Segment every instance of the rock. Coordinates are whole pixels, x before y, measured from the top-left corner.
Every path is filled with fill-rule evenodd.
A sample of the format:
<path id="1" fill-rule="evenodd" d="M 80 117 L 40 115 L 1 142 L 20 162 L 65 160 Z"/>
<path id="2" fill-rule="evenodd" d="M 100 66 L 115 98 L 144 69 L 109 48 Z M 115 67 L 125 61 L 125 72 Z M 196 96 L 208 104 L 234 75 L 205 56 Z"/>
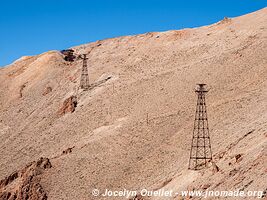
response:
<path id="1" fill-rule="evenodd" d="M 0 181 L 0 188 L 5 186 L 9 184 L 17 178 L 18 178 L 18 172 L 15 172 L 11 174 L 11 175 Z"/>
<path id="2" fill-rule="evenodd" d="M 219 168 L 214 161 L 211 161 L 212 165 L 212 172 L 215 173 L 219 172 Z"/>
<path id="3" fill-rule="evenodd" d="M 232 20 L 230 18 L 226 17 L 224 17 L 224 19 L 217 23 L 218 25 L 222 24 L 226 24 L 231 22 Z"/>
<path id="4" fill-rule="evenodd" d="M 52 167 L 52 166 L 48 158 L 43 158 L 41 157 L 40 159 L 29 164 L 24 168 L 11 174 L 11 175 L 0 181 L 0 200 L 13 200 L 17 199 L 22 200 L 47 200 L 47 195 L 40 183 L 40 176 L 43 172 L 43 171 Z"/>
<path id="5" fill-rule="evenodd" d="M 44 96 L 50 93 L 51 91 L 52 93 L 52 87 L 49 86 L 44 89 L 46 90 L 44 90 L 42 95 Z"/>
<path id="6" fill-rule="evenodd" d="M 75 147 L 69 147 L 71 148 L 67 148 L 66 150 L 63 150 L 62 154 L 65 155 L 71 153 L 73 148 Z"/>
<path id="7" fill-rule="evenodd" d="M 4 193 L 0 194 L 0 200 L 16 200 L 17 198 L 17 194 L 12 194 L 9 192 L 2 192 Z"/>
<path id="8" fill-rule="evenodd" d="M 40 184 L 34 180 L 35 181 L 32 181 L 29 179 L 19 188 L 18 199 L 23 199 L 42 200 L 47 200 L 47 196 L 45 192 Z"/>
<path id="9" fill-rule="evenodd" d="M 236 169 L 234 169 L 229 172 L 229 176 L 233 176 L 239 171 Z"/>
<path id="10" fill-rule="evenodd" d="M 20 99 L 21 98 L 23 97 L 23 93 L 22 93 L 24 88 L 26 87 L 26 84 L 24 84 L 20 86 L 19 95 Z"/>
<path id="11" fill-rule="evenodd" d="M 220 159 L 221 159 L 226 155 L 226 151 L 222 152 L 221 152 L 216 156 Z"/>
<path id="12" fill-rule="evenodd" d="M 242 155 L 240 154 L 236 154 L 238 155 L 235 155 L 236 162 L 240 162 L 242 159 Z"/>
<path id="13" fill-rule="evenodd" d="M 205 184 L 200 187 L 205 190 L 209 188 L 211 185 L 209 184 Z"/>
<path id="14" fill-rule="evenodd" d="M 52 166 L 48 158 L 44 158 L 42 157 L 37 161 L 36 166 L 41 168 L 42 169 L 47 169 L 52 167 Z"/>
<path id="15" fill-rule="evenodd" d="M 75 111 L 75 109 L 77 106 L 77 97 L 72 95 L 73 96 L 71 96 L 64 101 L 62 107 L 59 109 L 58 114 L 60 116 L 61 116 L 67 113 L 71 113 Z"/>

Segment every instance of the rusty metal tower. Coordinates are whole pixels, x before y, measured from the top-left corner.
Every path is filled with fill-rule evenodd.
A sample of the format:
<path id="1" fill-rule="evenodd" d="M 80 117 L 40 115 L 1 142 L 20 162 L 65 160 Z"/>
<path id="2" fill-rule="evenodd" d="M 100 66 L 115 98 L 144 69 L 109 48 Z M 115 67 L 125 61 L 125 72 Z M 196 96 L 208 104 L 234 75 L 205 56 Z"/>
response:
<path id="1" fill-rule="evenodd" d="M 205 99 L 205 95 L 208 91 L 206 88 L 206 84 L 197 84 L 195 91 L 198 97 L 197 99 L 197 103 L 195 117 L 193 135 L 191 147 L 189 163 L 189 167 L 187 168 L 194 170 L 198 170 L 202 169 L 206 167 L 208 162 L 210 162 L 212 159 L 211 144 L 210 140 L 208 123 L 206 105 Z"/>
<path id="2" fill-rule="evenodd" d="M 82 56 L 83 62 L 82 71 L 81 73 L 80 86 L 81 89 L 86 90 L 88 89 L 90 85 L 89 82 L 89 77 L 88 73 L 87 62 L 88 58 L 87 58 L 86 54 L 83 54 L 83 58 Z"/>

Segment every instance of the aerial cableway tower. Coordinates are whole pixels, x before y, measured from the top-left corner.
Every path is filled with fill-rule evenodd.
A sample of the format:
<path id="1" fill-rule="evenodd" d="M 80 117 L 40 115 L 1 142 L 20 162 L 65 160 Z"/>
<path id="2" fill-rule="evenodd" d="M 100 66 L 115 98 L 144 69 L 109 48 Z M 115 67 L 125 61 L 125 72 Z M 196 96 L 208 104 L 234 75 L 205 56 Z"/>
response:
<path id="1" fill-rule="evenodd" d="M 188 168 L 194 170 L 199 170 L 205 168 L 207 165 L 212 159 L 211 144 L 210 140 L 208 123 L 207 112 L 206 108 L 205 95 L 208 91 L 206 88 L 206 84 L 198 84 L 196 89 L 195 91 L 197 95 L 197 101 L 195 117 L 193 134 L 190 153 L 189 166 Z"/>
<path id="2" fill-rule="evenodd" d="M 88 58 L 87 58 L 86 54 L 83 54 L 82 57 L 83 63 L 80 82 L 80 87 L 81 89 L 86 90 L 88 89 L 90 85 L 89 80 L 88 70 L 87 63 Z"/>

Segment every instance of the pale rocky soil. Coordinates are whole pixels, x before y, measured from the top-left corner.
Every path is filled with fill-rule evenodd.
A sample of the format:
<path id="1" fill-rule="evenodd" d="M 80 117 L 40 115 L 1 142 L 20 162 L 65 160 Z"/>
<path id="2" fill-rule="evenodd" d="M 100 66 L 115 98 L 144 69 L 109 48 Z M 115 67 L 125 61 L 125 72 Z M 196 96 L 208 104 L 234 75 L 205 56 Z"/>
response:
<path id="1" fill-rule="evenodd" d="M 267 8 L 239 17 L 222 21 L 212 25 L 193 29 L 186 29 L 178 31 L 156 32 L 133 36 L 114 38 L 74 47 L 76 53 L 87 53 L 95 46 L 89 57 L 90 82 L 95 86 L 86 92 L 78 90 L 82 60 L 70 63 L 63 60 L 63 55 L 56 51 L 47 52 L 37 56 L 25 57 L 0 70 L 0 180 L 23 168 L 33 161 L 37 161 L 41 157 L 49 158 L 52 167 L 42 171 L 37 180 L 49 199 L 60 200 L 106 199 L 93 197 L 90 191 L 94 188 L 115 190 L 120 189 L 139 190 L 145 188 L 156 190 L 161 188 L 179 191 L 184 189 L 233 190 L 267 190 L 267 57 Z M 187 170 L 196 101 L 194 89 L 196 83 L 207 83 L 211 89 L 207 97 L 208 113 L 213 155 L 220 172 L 213 173 L 211 167 L 201 171 Z M 68 103 L 63 102 L 72 95 L 77 96 L 78 104 L 74 112 Z M 8 185 L 0 188 L 0 193 L 16 188 L 22 182 L 15 180 L 12 187 Z M 70 112 L 61 114 L 63 103 Z M 235 156 L 241 153 L 241 157 L 237 162 Z"/>

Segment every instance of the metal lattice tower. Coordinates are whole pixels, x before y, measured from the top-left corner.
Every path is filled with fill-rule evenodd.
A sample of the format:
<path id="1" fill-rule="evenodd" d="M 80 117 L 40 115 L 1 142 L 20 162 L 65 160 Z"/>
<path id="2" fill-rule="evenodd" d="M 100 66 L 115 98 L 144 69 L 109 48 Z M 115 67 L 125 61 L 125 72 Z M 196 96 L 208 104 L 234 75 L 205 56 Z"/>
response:
<path id="1" fill-rule="evenodd" d="M 82 71 L 81 75 L 80 84 L 80 88 L 85 90 L 89 88 L 90 84 L 89 83 L 89 78 L 87 64 L 88 57 L 87 59 L 86 54 L 83 54 L 83 58 L 82 56 L 83 62 Z"/>
<path id="2" fill-rule="evenodd" d="M 196 89 L 195 91 L 198 97 L 197 102 L 195 117 L 193 135 L 191 148 L 190 155 L 189 165 L 188 169 L 198 170 L 203 168 L 206 167 L 208 162 L 212 160 L 212 156 L 210 139 L 209 132 L 207 114 L 205 99 L 205 94 L 209 91 L 205 88 L 206 84 L 198 84 Z"/>

